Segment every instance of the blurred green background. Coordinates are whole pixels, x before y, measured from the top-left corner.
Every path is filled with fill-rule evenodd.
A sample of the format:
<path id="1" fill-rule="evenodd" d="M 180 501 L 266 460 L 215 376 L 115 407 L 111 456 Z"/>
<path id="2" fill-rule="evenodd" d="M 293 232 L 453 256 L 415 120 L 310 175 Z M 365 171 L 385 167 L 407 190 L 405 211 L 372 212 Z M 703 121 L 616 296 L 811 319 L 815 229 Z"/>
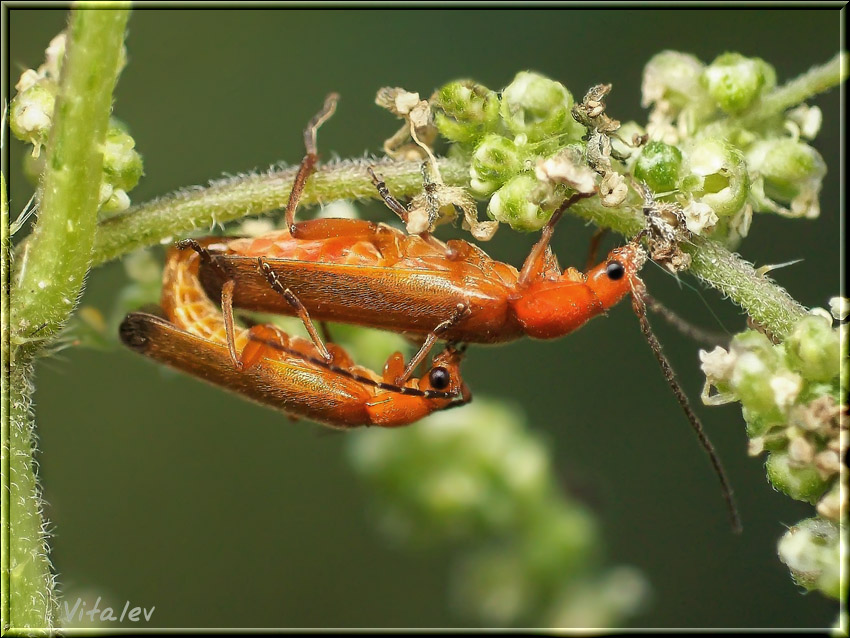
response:
<path id="1" fill-rule="evenodd" d="M 177 376 L 117 347 L 113 353 L 74 348 L 39 364 L 36 395 L 41 475 L 53 530 L 53 562 L 68 595 L 92 592 L 118 604 L 156 606 L 151 625 L 178 627 L 436 627 L 475 623 L 453 611 L 446 592 L 453 556 L 437 547 L 410 552 L 387 543 L 370 524 L 369 499 L 342 456 L 343 438 L 306 422 L 297 423 L 185 377 Z M 759 56 L 776 66 L 780 83 L 835 55 L 841 46 L 839 10 L 642 10 L 611 7 L 606 10 L 136 10 L 129 21 L 128 62 L 116 91 L 115 114 L 128 125 L 145 160 L 146 175 L 131 196 L 134 203 L 222 176 L 301 159 L 303 126 L 331 90 L 342 94 L 337 114 L 323 128 L 318 141 L 325 159 L 377 153 L 399 123 L 372 103 L 378 87 L 401 86 L 426 95 L 446 81 L 466 76 L 500 89 L 520 70 L 534 69 L 561 81 L 579 98 L 592 83 L 613 82 L 607 110 L 616 119 L 646 121 L 640 102 L 641 68 L 652 55 L 666 48 L 690 52 L 707 62 L 726 50 Z M 761 459 L 748 458 L 739 407 L 698 408 L 734 483 L 746 530 L 740 538 L 730 532 L 716 480 L 664 381 L 626 303 L 563 340 L 473 349 L 464 377 L 478 394 L 510 399 L 523 407 L 535 429 L 550 443 L 564 485 L 600 516 L 611 561 L 642 568 L 654 588 L 652 605 L 631 623 L 637 627 L 823 627 L 834 622 L 838 605 L 817 595 L 803 596 L 775 555 L 775 543 L 785 529 L 814 510 L 773 491 L 764 478 Z M 818 221 L 759 216 L 740 252 L 758 265 L 805 260 L 773 274 L 802 304 L 824 306 L 840 289 L 839 92 L 835 90 L 813 102 L 824 110 L 824 125 L 814 144 L 828 164 Z M 683 287 L 653 267 L 645 272 L 650 292 L 698 325 L 735 332 L 744 327 L 740 313 L 713 292 Z M 9 10 L 11 84 L 23 68 L 39 66 L 49 39 L 65 26 L 64 10 Z M 696 344 L 656 322 L 658 333 L 694 402 L 702 389 Z M 115 262 L 92 273 L 83 303 L 109 311 L 126 280 L 122 266 Z M 568 217 L 559 227 L 554 244 L 562 264 L 583 264 L 591 229 Z M 519 265 L 534 239 L 503 228 L 486 248 L 494 257 Z M 23 145 L 12 141 L 10 187 L 13 217 L 33 192 L 20 174 Z"/>

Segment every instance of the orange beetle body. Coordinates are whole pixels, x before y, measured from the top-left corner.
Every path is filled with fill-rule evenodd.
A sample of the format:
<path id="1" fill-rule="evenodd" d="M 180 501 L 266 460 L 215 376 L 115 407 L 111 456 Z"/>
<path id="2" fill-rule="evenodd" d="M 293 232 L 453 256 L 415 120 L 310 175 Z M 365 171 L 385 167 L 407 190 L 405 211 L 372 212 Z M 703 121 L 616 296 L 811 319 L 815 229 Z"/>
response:
<path id="1" fill-rule="evenodd" d="M 540 257 L 532 255 L 522 273 L 512 266 L 493 260 L 477 246 L 461 240 L 450 240 L 447 244 L 407 234 L 386 225 L 357 220 L 325 219 L 300 222 L 298 239 L 285 229 L 255 238 L 207 238 L 212 263 L 201 266 L 200 278 L 210 298 L 219 298 L 225 280 L 235 281 L 234 306 L 290 315 L 293 309 L 273 290 L 258 264 L 258 259 L 303 302 L 315 319 L 357 324 L 411 334 L 425 334 L 461 304 L 469 308 L 467 313 L 440 337 L 452 341 L 494 343 L 510 341 L 525 335 L 544 340 L 565 335 L 610 308 L 631 292 L 633 281 L 645 258 L 637 244 L 615 249 L 604 262 L 584 275 L 571 267 L 562 273 L 548 248 Z"/>
<path id="2" fill-rule="evenodd" d="M 328 343 L 333 363 L 326 363 L 313 343 L 302 338 L 288 335 L 273 325 L 259 325 L 235 331 L 234 340 L 239 356 L 239 366 L 235 365 L 227 345 L 225 322 L 221 311 L 205 294 L 198 279 L 199 254 L 172 248 L 167 258 L 161 303 L 166 318 L 143 313 L 131 313 L 125 318 L 120 330 L 122 341 L 131 348 L 155 360 L 289 414 L 341 428 L 369 425 L 392 427 L 413 423 L 434 411 L 468 402 L 470 396 L 459 375 L 460 354 L 451 347 L 435 358 L 429 372 L 420 378 L 411 378 L 401 387 L 394 386 L 393 381 L 405 366 L 399 352 L 390 358 L 382 375 L 356 365 L 341 347 Z M 442 387 L 436 390 L 431 381 L 438 378 Z"/>

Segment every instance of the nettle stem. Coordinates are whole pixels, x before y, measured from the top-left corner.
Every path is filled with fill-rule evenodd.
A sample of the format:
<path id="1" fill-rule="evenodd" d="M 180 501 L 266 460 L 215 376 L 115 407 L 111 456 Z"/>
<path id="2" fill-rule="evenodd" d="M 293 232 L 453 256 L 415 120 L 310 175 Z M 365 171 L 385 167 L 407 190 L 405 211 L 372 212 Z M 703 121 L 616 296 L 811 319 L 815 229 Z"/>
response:
<path id="1" fill-rule="evenodd" d="M 204 189 L 181 190 L 148 203 L 133 207 L 122 213 L 101 221 L 98 226 L 93 255 L 93 266 L 122 256 L 132 250 L 178 239 L 184 234 L 199 228 L 212 228 L 217 224 L 285 208 L 298 167 L 289 167 L 258 174 L 251 174 L 219 181 Z M 395 196 L 404 198 L 422 192 L 421 163 L 414 161 L 368 160 L 364 159 L 332 162 L 320 167 L 307 182 L 300 203 L 307 205 L 345 199 L 378 199 L 378 194 L 367 172 L 368 166 L 374 166 Z M 443 180 L 450 185 L 463 185 L 468 183 L 469 164 L 458 160 L 441 159 L 439 165 Z"/>
<path id="2" fill-rule="evenodd" d="M 10 350 L 5 352 L 8 378 L 8 400 L 9 426 L 3 449 L 4 475 L 9 489 L 3 511 L 4 540 L 9 538 L 9 552 L 4 551 L 4 581 L 8 578 L 9 600 L 4 598 L 3 619 L 6 626 L 27 631 L 47 630 L 55 624 L 56 596 L 42 516 L 42 501 L 34 469 L 35 435 L 32 414 L 32 360 L 45 342 L 62 328 L 74 308 L 90 264 L 102 176 L 102 146 L 105 138 L 129 9 L 96 9 L 78 6 L 71 12 L 66 52 L 39 193 L 39 216 L 32 235 L 17 256 L 16 269 L 11 278 L 10 297 L 14 299 L 10 314 Z"/>
<path id="3" fill-rule="evenodd" d="M 95 240 L 93 265 L 101 264 L 138 248 L 175 241 L 194 229 L 208 228 L 249 215 L 257 215 L 285 207 L 297 168 L 287 168 L 267 173 L 227 179 L 201 190 L 179 191 L 100 222 Z M 709 285 L 718 289 L 743 308 L 757 321 L 776 335 L 784 335 L 795 320 L 803 316 L 805 309 L 790 298 L 785 290 L 767 278 L 756 275 L 752 265 L 715 242 L 699 239 L 691 250 L 695 258 L 690 272 Z M 414 195 L 422 190 L 421 166 L 419 162 L 347 160 L 326 164 L 307 182 L 302 200 L 306 204 L 345 199 L 375 199 L 379 197 L 366 170 L 372 164 L 382 176 L 393 194 L 402 198 Z M 626 236 L 633 236 L 644 226 L 639 202 L 634 194 L 621 208 L 604 208 L 597 198 L 580 201 L 569 209 L 570 213 Z M 468 186 L 469 164 L 457 159 L 439 159 L 443 180 L 449 185 Z"/>
<path id="4" fill-rule="evenodd" d="M 47 157 L 38 192 L 39 217 L 32 234 L 16 261 L 11 293 L 15 300 L 11 315 L 13 345 L 21 345 L 32 339 L 43 341 L 60 330 L 74 309 L 90 264 L 95 232 L 103 165 L 103 145 L 110 115 L 113 89 L 117 78 L 120 54 L 129 10 L 78 8 L 71 12 L 68 42 L 47 150 Z"/>

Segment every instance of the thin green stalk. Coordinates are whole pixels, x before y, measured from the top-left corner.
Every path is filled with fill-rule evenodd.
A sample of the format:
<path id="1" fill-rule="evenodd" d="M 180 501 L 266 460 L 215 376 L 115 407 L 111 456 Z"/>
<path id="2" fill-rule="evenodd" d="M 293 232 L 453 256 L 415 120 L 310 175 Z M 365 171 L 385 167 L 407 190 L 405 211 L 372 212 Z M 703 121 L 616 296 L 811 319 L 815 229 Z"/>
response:
<path id="1" fill-rule="evenodd" d="M 41 341 L 57 333 L 70 315 L 81 292 L 90 262 L 95 231 L 103 160 L 101 147 L 105 138 L 129 9 L 96 9 L 78 8 L 72 11 L 69 26 L 69 39 L 47 152 L 47 158 L 39 191 L 39 218 L 32 235 L 17 261 L 12 291 L 15 300 L 11 320 L 14 344 L 19 345 L 33 338 Z"/>
<path id="2" fill-rule="evenodd" d="M 746 309 L 748 315 L 758 324 L 766 328 L 774 336 L 781 339 L 787 336 L 796 324 L 806 313 L 806 309 L 792 298 L 786 290 L 764 275 L 757 273 L 753 265 L 734 254 L 718 243 L 697 236 L 691 245 L 682 248 L 692 256 L 692 262 L 689 272 L 730 298 L 737 304 Z"/>
<path id="3" fill-rule="evenodd" d="M 179 191 L 106 219 L 99 223 L 95 240 L 92 265 L 98 265 L 119 257 L 133 250 L 170 241 L 198 228 L 211 228 L 218 224 L 238 219 L 245 216 L 266 213 L 286 206 L 297 168 L 285 168 L 266 173 L 248 175 L 220 181 L 204 189 Z M 374 166 L 395 196 L 405 198 L 420 192 L 422 188 L 421 162 L 394 162 L 386 159 L 373 161 L 363 159 L 332 162 L 322 167 L 307 182 L 300 202 L 306 205 L 343 199 L 376 199 L 378 194 L 367 172 L 367 166 Z M 468 164 L 460 160 L 440 159 L 440 171 L 447 185 L 460 185 L 468 183 Z"/>

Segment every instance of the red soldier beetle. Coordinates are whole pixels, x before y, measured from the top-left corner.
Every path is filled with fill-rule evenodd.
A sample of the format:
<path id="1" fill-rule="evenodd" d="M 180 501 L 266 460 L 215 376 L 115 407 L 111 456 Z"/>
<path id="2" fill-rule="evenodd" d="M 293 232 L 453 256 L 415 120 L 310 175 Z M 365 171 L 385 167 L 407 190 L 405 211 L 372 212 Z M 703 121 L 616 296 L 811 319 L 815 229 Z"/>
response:
<path id="1" fill-rule="evenodd" d="M 542 339 L 557 338 L 576 330 L 629 295 L 642 330 L 667 380 L 718 475 L 734 529 L 741 530 L 729 483 L 719 459 L 652 332 L 646 314 L 646 303 L 652 302 L 638 273 L 648 257 L 639 240 L 651 231 L 645 230 L 626 245 L 612 250 L 604 261 L 584 274 L 571 267 L 562 272 L 549 245 L 558 220 L 573 203 L 596 194 L 578 192 L 566 198 L 550 218 L 520 270 L 494 260 L 476 246 L 460 239 L 442 243 L 427 232 L 412 236 L 386 225 L 357 220 L 327 218 L 294 223 L 297 200 L 316 162 L 315 143 L 316 126 L 328 111 L 328 102 L 304 133 L 308 151 L 301 165 L 286 210 L 286 228 L 257 238 L 207 238 L 205 247 L 192 246 L 203 258 L 199 277 L 208 296 L 222 299 L 223 305 L 290 315 L 298 312 L 286 296 L 294 294 L 317 320 L 350 323 L 427 337 L 414 362 L 422 359 L 437 337 L 451 341 L 497 343 L 510 341 L 525 335 Z M 404 221 L 407 209 L 395 199 L 372 169 L 368 171 L 382 199 Z"/>
<path id="2" fill-rule="evenodd" d="M 176 249 L 170 251 L 166 265 L 161 303 L 165 318 L 145 313 L 129 313 L 120 327 L 121 340 L 130 348 L 155 360 L 293 416 L 305 418 L 339 428 L 369 425 L 392 427 L 410 424 L 437 410 L 450 408 L 467 403 L 472 398 L 459 373 L 462 350 L 450 345 L 434 359 L 430 368 L 421 378 L 407 378 L 401 385 L 394 382 L 406 368 L 400 352 L 390 357 L 381 376 L 356 364 L 340 346 L 328 343 L 320 348 L 311 341 L 287 334 L 271 324 L 255 325 L 248 329 L 237 328 L 206 296 L 197 277 L 200 258 L 195 252 Z"/>

